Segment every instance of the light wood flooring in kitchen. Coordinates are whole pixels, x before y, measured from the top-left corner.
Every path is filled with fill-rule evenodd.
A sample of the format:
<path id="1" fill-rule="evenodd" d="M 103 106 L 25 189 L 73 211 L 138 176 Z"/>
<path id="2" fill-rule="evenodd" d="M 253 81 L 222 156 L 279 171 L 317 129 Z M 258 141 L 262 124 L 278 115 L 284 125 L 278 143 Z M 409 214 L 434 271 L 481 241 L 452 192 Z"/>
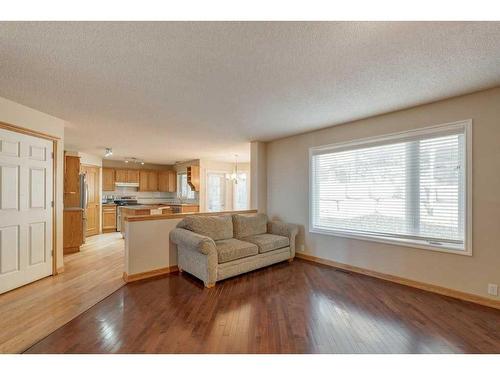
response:
<path id="1" fill-rule="evenodd" d="M 48 277 L 7 293 L 0 295 L 0 353 L 20 353 L 82 313 L 124 285 L 122 275 L 124 268 L 124 242 L 119 233 L 110 233 L 89 237 L 79 253 L 71 254 L 64 256 L 64 262 L 65 272 L 53 277 Z"/>

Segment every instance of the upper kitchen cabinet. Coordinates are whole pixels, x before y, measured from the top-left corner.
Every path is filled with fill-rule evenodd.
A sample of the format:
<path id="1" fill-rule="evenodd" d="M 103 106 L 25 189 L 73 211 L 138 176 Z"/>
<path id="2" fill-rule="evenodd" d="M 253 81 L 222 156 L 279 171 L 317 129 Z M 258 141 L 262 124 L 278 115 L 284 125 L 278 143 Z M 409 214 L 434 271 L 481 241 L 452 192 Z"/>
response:
<path id="1" fill-rule="evenodd" d="M 176 172 L 174 171 L 168 170 L 170 171 L 159 171 L 158 174 L 158 190 L 161 192 L 175 192 L 176 190 Z"/>
<path id="2" fill-rule="evenodd" d="M 121 183 L 139 183 L 139 179 L 140 179 L 138 170 L 126 169 L 117 169 L 115 173 L 116 173 L 116 182 Z"/>
<path id="3" fill-rule="evenodd" d="M 176 192 L 177 190 L 177 172 L 174 170 L 170 171 L 168 171 L 168 192 Z"/>
<path id="4" fill-rule="evenodd" d="M 157 171 L 147 170 L 141 170 L 139 174 L 139 191 L 158 191 L 158 173 Z"/>
<path id="5" fill-rule="evenodd" d="M 200 171 L 199 166 L 193 166 L 188 166 L 187 169 L 187 182 L 193 191 L 199 192 L 200 180 Z"/>
<path id="6" fill-rule="evenodd" d="M 64 162 L 64 205 L 66 208 L 71 207 L 80 207 L 80 157 L 74 156 L 65 155 Z"/>
<path id="7" fill-rule="evenodd" d="M 114 191 L 115 189 L 115 169 L 109 168 L 103 168 L 102 171 L 103 180 L 102 183 L 102 187 L 103 191 Z"/>
<path id="8" fill-rule="evenodd" d="M 158 191 L 158 172 L 156 171 L 148 171 L 148 191 Z"/>
<path id="9" fill-rule="evenodd" d="M 120 183 L 127 183 L 128 181 L 128 170 L 124 169 L 117 169 L 115 172 L 115 174 L 116 182 Z"/>
<path id="10" fill-rule="evenodd" d="M 131 170 L 131 169 L 127 171 L 127 182 L 130 183 L 139 183 L 139 170 Z"/>

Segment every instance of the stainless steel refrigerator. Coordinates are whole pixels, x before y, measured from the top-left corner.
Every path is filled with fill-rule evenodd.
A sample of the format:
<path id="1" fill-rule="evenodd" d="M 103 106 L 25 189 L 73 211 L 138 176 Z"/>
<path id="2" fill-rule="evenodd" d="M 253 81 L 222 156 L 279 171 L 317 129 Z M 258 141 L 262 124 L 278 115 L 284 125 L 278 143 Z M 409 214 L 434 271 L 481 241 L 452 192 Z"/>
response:
<path id="1" fill-rule="evenodd" d="M 82 242 L 85 243 L 86 234 L 87 226 L 87 213 L 86 208 L 87 210 L 88 196 L 88 186 L 86 180 L 86 174 L 81 174 L 79 175 L 80 179 L 80 206 L 83 210 L 83 218 L 82 222 L 83 230 L 83 237 Z"/>

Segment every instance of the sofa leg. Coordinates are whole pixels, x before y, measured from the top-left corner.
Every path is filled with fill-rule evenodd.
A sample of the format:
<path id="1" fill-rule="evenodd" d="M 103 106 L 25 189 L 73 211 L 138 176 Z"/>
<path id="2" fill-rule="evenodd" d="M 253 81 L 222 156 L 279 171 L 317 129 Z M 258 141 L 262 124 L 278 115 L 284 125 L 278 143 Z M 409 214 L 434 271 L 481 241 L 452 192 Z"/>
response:
<path id="1" fill-rule="evenodd" d="M 215 283 L 205 283 L 205 287 L 208 288 L 213 288 L 215 285 Z"/>
<path id="2" fill-rule="evenodd" d="M 289 258 L 288 261 L 289 263 L 293 262 L 294 258 Z"/>

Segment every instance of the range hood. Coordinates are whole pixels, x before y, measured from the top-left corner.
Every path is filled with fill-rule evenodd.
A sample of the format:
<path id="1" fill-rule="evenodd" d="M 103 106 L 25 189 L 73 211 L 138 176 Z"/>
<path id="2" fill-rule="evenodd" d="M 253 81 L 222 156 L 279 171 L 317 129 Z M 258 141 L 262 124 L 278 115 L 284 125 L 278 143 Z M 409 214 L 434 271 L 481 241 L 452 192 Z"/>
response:
<path id="1" fill-rule="evenodd" d="M 115 182 L 115 186 L 120 187 L 139 187 L 139 183 L 133 182 Z"/>

